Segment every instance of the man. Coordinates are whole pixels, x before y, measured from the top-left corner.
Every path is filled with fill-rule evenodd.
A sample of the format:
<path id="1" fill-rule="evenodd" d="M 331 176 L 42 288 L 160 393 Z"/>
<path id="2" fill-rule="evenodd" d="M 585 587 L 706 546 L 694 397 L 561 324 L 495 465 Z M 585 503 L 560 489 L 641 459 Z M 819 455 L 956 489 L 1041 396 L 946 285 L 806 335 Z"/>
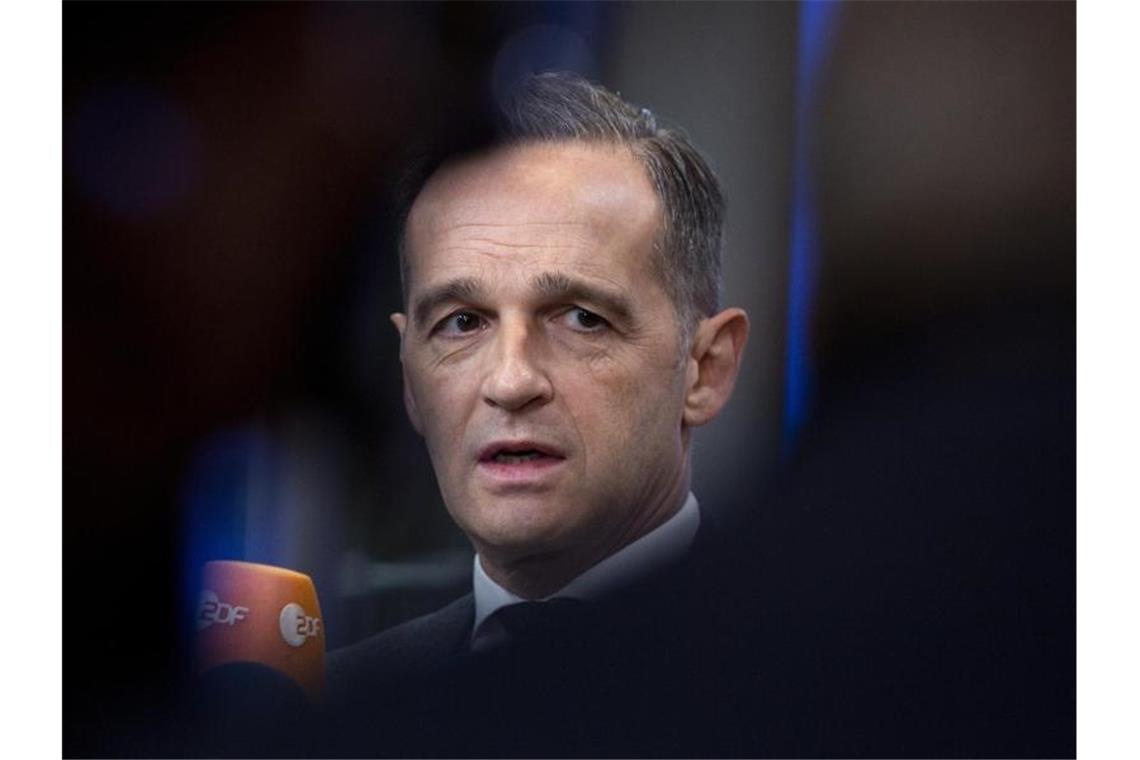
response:
<path id="1" fill-rule="evenodd" d="M 562 634 L 588 613 L 561 601 L 605 603 L 685 557 L 702 520 L 690 487 L 692 432 L 721 412 L 732 392 L 748 333 L 748 318 L 740 308 L 718 309 L 723 202 L 715 175 L 684 135 L 658 127 L 651 114 L 584 80 L 566 75 L 543 75 L 525 82 L 506 115 L 502 141 L 480 152 L 444 161 L 419 190 L 406 216 L 401 249 L 406 311 L 391 316 L 400 338 L 407 413 L 427 445 L 447 509 L 475 546 L 474 593 L 437 612 L 332 655 L 329 674 L 335 692 L 367 690 L 437 669 L 452 656 L 499 650 Z M 564 616 L 543 628 L 527 621 L 556 613 Z"/>
<path id="2" fill-rule="evenodd" d="M 747 332 L 745 315 L 715 306 L 720 207 L 715 181 L 690 146 L 604 91 L 573 79 L 539 78 L 510 114 L 506 145 L 442 165 L 417 195 L 405 228 L 407 313 L 393 317 L 401 334 L 408 412 L 427 442 L 448 508 L 477 548 L 473 596 L 331 656 L 333 703 L 323 753 L 455 756 L 1065 756 L 1072 745 L 1072 457 L 1071 340 L 1032 341 L 1049 309 L 943 319 L 860 355 L 859 371 L 829 388 L 800 452 L 763 493 L 738 493 L 732 539 L 688 551 L 700 517 L 688 488 L 692 430 L 721 411 L 731 392 Z"/>

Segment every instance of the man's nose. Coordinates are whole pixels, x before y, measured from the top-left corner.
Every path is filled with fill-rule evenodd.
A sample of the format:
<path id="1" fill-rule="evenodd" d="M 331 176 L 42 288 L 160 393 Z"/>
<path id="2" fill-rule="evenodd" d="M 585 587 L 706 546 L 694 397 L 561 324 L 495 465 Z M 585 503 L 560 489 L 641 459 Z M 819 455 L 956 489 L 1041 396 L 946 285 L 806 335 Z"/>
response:
<path id="1" fill-rule="evenodd" d="M 530 327 L 523 322 L 504 322 L 500 326 L 489 360 L 490 366 L 487 371 L 482 389 L 484 398 L 488 404 L 510 411 L 518 411 L 532 404 L 544 404 L 553 397 L 553 386 L 542 364 L 538 337 Z"/>

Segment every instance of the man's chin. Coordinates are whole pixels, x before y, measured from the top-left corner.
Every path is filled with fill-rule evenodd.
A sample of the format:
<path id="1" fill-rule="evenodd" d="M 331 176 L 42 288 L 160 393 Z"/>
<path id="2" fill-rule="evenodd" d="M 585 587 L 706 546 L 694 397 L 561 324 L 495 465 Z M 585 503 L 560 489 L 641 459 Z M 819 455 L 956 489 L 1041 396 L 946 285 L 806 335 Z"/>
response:
<path id="1" fill-rule="evenodd" d="M 453 518 L 481 553 L 514 558 L 560 553 L 570 546 L 591 540 L 589 500 L 578 490 L 571 492 L 566 486 L 532 491 L 519 489 L 502 494 L 490 492 L 479 483 L 472 483 L 462 502 L 448 505 Z"/>
<path id="2" fill-rule="evenodd" d="M 565 521 L 559 521 L 548 511 L 537 510 L 531 514 L 497 515 L 498 519 L 476 519 L 463 526 L 465 531 L 472 539 L 478 551 L 498 562 L 515 562 L 532 558 L 536 560 L 560 554 L 568 546 L 573 544 L 572 531 L 567 530 L 568 526 Z M 523 505 L 517 505 L 520 510 L 528 508 Z"/>
<path id="3" fill-rule="evenodd" d="M 542 529 L 536 526 L 517 527 L 513 526 L 496 526 L 492 528 L 481 529 L 474 543 L 479 549 L 481 554 L 486 554 L 497 559 L 516 561 L 528 558 L 538 559 L 559 553 L 566 544 L 566 538 L 559 531 Z"/>

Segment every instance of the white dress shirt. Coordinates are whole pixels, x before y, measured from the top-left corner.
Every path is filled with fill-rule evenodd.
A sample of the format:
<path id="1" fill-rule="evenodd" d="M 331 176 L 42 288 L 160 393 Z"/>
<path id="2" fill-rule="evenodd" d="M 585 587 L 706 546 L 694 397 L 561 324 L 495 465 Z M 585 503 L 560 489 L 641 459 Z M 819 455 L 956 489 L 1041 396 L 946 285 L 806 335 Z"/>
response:
<path id="1" fill-rule="evenodd" d="M 559 597 L 586 600 L 595 599 L 609 590 L 630 584 L 681 557 L 688 551 L 700 526 L 700 514 L 696 497 L 690 492 L 681 508 L 667 521 L 580 574 L 561 589 L 540 601 Z M 487 619 L 501 607 L 527 601 L 499 585 L 487 575 L 477 554 L 474 560 L 473 585 L 475 604 L 475 619 L 471 640 L 471 649 L 478 651 L 497 645 L 506 638 L 506 632 L 496 619 Z"/>

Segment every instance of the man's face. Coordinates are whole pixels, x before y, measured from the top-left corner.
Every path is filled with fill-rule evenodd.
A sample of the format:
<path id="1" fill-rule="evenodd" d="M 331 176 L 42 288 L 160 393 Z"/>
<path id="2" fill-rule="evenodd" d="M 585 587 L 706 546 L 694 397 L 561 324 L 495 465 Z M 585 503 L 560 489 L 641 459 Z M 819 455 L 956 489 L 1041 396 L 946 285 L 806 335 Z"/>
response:
<path id="1" fill-rule="evenodd" d="M 432 178 L 413 206 L 407 225 L 409 314 L 392 317 L 401 333 L 407 404 L 413 421 L 425 438 L 446 506 L 486 560 L 502 565 L 568 555 L 591 565 L 668 517 L 689 489 L 682 415 L 688 361 L 682 361 L 677 319 L 651 257 L 662 219 L 659 201 L 642 167 L 625 148 L 564 142 L 503 149 L 444 169 Z"/>

